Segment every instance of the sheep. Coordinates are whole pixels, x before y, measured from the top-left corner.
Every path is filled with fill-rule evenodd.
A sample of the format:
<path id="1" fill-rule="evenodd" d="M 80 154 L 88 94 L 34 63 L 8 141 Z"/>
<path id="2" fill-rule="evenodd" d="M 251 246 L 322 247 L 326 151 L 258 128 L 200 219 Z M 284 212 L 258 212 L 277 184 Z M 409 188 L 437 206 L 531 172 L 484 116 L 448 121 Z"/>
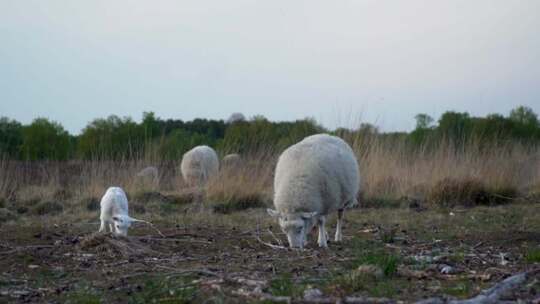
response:
<path id="1" fill-rule="evenodd" d="M 241 158 L 239 154 L 233 153 L 235 154 L 229 154 L 224 157 L 222 161 L 222 167 L 232 167 L 232 168 L 236 167 L 240 164 L 241 160 Z"/>
<path id="2" fill-rule="evenodd" d="M 128 200 L 126 195 L 122 188 L 118 187 L 109 187 L 103 196 L 100 203 L 101 209 L 101 213 L 100 215 L 101 225 L 98 232 L 106 232 L 106 228 L 108 225 L 110 232 L 111 232 L 117 235 L 126 236 L 129 228 L 133 222 L 148 222 L 132 218 L 128 214 Z"/>
<path id="3" fill-rule="evenodd" d="M 276 209 L 266 209 L 272 217 L 277 217 L 281 228 L 287 236 L 290 247 L 298 247 L 302 249 L 307 243 L 307 234 L 314 226 L 318 224 L 318 246 L 327 247 L 327 234 L 325 230 L 326 215 L 334 211 L 338 210 L 338 218 L 335 237 L 336 242 L 342 241 L 342 223 L 345 208 L 356 205 L 360 182 L 358 163 L 352 150 L 348 144 L 340 138 L 323 133 L 307 137 L 300 142 L 286 149 L 279 157 L 275 172 L 274 187 L 274 205 Z"/>
<path id="4" fill-rule="evenodd" d="M 183 179 L 191 186 L 197 185 L 200 186 L 204 185 L 210 178 L 218 173 L 219 169 L 219 161 L 216 152 L 211 148 L 207 146 L 198 146 L 184 154 L 181 163 L 181 171 Z"/>
<path id="5" fill-rule="evenodd" d="M 145 168 L 138 172 L 136 176 L 137 176 L 138 180 L 144 183 L 158 184 L 159 180 L 159 175 L 158 170 L 155 166 L 150 166 Z"/>

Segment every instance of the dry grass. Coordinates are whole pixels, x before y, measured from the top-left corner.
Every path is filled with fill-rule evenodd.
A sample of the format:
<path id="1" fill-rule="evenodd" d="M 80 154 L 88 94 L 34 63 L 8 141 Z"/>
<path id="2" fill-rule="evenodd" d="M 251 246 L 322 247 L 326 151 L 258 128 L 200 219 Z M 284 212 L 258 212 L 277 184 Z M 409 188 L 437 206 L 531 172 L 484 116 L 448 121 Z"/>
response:
<path id="1" fill-rule="evenodd" d="M 190 189 L 182 182 L 178 162 L 164 161 L 155 156 L 142 158 L 138 160 L 46 162 L 21 162 L 0 160 L 0 199 L 4 200 L 5 207 L 17 213 L 46 214 L 50 208 L 55 213 L 62 209 L 66 212 L 95 212 L 100 197 L 109 186 L 119 186 L 124 188 L 132 200 L 140 204 L 139 212 L 144 213 L 149 199 L 179 205 L 200 200 L 207 202 L 215 211 L 226 213 L 249 208 L 271 205 L 273 172 L 279 152 L 268 151 L 244 156 L 240 165 L 221 168 L 221 172 L 203 189 Z M 412 201 L 434 205 L 452 206 L 457 205 L 471 206 L 481 204 L 490 205 L 510 202 L 517 198 L 527 197 L 530 201 L 540 197 L 540 162 L 539 151 L 516 144 L 499 145 L 490 148 L 473 143 L 462 149 L 458 149 L 449 144 L 444 144 L 432 149 L 420 149 L 413 151 L 403 143 L 368 137 L 345 138 L 351 145 L 359 160 L 361 172 L 361 200 L 364 206 L 376 206 L 392 202 L 397 206 Z M 153 165 L 160 169 L 159 182 L 146 183 L 135 176 L 142 168 Z M 45 202 L 55 202 L 55 208 L 35 207 Z"/>

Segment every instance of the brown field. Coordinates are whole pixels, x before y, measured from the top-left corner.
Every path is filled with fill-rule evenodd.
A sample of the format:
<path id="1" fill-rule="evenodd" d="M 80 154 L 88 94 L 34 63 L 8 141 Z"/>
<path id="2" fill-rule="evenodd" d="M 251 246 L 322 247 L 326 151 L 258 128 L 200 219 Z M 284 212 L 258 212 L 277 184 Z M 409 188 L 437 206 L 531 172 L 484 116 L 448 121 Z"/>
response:
<path id="1" fill-rule="evenodd" d="M 538 301 L 540 296 L 540 216 L 540 158 L 537 150 L 514 144 L 488 148 L 472 144 L 466 149 L 455 149 L 449 145 L 411 152 L 399 144 L 373 140 L 349 139 L 360 161 L 362 181 L 361 206 L 347 212 L 343 244 L 331 243 L 328 249 L 319 249 L 313 243 L 304 251 L 271 248 L 285 239 L 276 224 L 265 214 L 264 207 L 271 206 L 273 170 L 278 153 L 257 153 L 246 157 L 240 168 L 225 168 L 207 187 L 201 196 L 184 185 L 178 172 L 179 164 L 148 156 L 136 161 L 86 161 L 25 163 L 5 160 L 0 163 L 0 302 L 139 303 L 155 302 L 176 303 L 229 303 L 290 301 L 299 303 L 348 301 L 413 302 L 433 296 L 445 300 L 470 298 L 511 275 L 527 271 L 530 275 L 525 283 L 508 293 L 503 300 Z M 158 231 L 142 224 L 133 227 L 127 239 L 98 234 L 99 199 L 109 185 L 123 186 L 129 196 L 131 213 L 136 217 L 153 222 Z M 149 165 L 156 165 L 160 171 L 159 183 L 135 178 L 137 171 Z M 323 293 L 316 297 L 303 297 L 313 288 Z M 330 234 L 334 231 L 335 217 L 330 218 Z M 449 273 L 440 272 L 445 266 Z"/>

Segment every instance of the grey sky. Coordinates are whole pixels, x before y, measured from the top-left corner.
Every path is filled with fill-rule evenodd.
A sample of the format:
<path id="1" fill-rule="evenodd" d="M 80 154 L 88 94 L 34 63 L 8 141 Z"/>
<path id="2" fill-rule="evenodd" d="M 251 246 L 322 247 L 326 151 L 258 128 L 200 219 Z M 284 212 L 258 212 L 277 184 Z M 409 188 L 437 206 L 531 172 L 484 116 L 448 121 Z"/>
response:
<path id="1" fill-rule="evenodd" d="M 378 124 L 385 130 L 408 129 L 413 127 L 415 113 L 424 112 L 436 117 L 446 110 L 467 111 L 476 116 L 494 112 L 506 114 L 517 105 L 527 105 L 540 113 L 540 0 L 500 0 L 314 1 L 255 0 L 225 1 L 156 1 L 94 0 L 90 1 L 16 0 L 0 0 L 0 114 L 27 123 L 39 115 L 59 121 L 72 132 L 78 133 L 91 119 L 115 114 L 140 119 L 142 111 L 153 111 L 162 118 L 227 118 L 231 112 L 243 112 L 247 117 L 260 113 L 273 120 L 289 120 L 311 116 L 331 127 L 337 124 L 354 124 L 360 119 Z"/>

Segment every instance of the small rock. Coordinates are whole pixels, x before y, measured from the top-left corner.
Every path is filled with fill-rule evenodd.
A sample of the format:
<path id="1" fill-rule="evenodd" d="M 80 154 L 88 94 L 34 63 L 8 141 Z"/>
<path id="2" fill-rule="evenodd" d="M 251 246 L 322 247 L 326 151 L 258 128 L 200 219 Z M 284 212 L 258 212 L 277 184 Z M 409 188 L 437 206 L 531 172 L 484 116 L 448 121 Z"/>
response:
<path id="1" fill-rule="evenodd" d="M 444 265 L 444 264 L 440 266 L 440 273 L 445 274 L 451 274 L 456 273 L 456 271 L 454 267 L 448 265 Z"/>
<path id="2" fill-rule="evenodd" d="M 35 269 L 41 267 L 38 265 L 30 264 L 32 265 L 28 265 L 28 268 L 31 269 Z"/>
<path id="3" fill-rule="evenodd" d="M 323 296 L 323 294 L 321 290 L 314 288 L 312 289 L 306 289 L 304 292 L 304 300 L 308 301 L 312 301 L 317 299 Z"/>

